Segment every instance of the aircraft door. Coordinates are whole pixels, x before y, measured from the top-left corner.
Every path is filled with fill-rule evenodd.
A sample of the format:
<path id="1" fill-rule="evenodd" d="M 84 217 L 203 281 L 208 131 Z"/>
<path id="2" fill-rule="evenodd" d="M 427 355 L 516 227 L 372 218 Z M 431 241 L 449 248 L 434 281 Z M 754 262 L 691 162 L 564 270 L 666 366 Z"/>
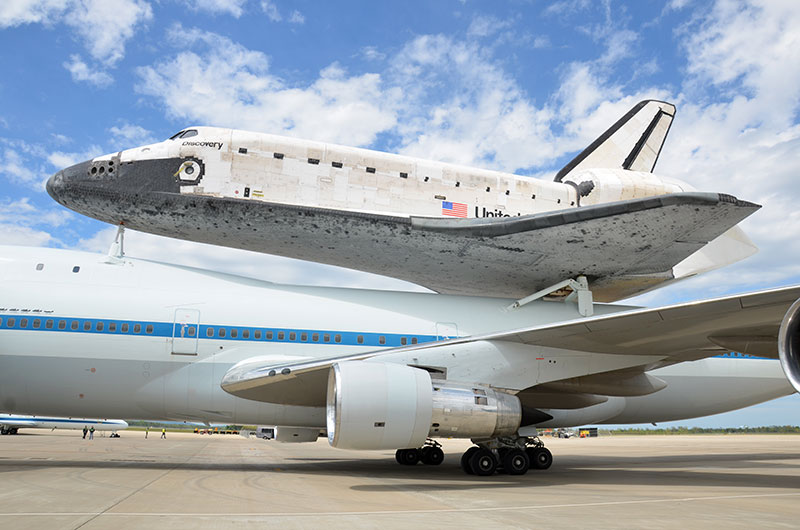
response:
<path id="1" fill-rule="evenodd" d="M 436 322 L 436 332 L 437 340 L 446 340 L 456 338 L 458 337 L 458 328 L 456 323 L 452 322 Z"/>
<path id="2" fill-rule="evenodd" d="M 199 322 L 200 314 L 199 310 L 193 309 L 180 308 L 175 310 L 172 337 L 172 354 L 185 355 L 197 355 L 197 351 L 199 330 Z"/>

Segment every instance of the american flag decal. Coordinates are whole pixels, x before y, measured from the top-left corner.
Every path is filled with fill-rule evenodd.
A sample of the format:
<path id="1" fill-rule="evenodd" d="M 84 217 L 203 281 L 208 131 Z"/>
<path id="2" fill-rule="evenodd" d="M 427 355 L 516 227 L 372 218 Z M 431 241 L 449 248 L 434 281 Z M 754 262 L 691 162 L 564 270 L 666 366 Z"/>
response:
<path id="1" fill-rule="evenodd" d="M 446 216 L 465 218 L 467 217 L 467 204 L 444 201 L 442 201 L 442 214 Z"/>

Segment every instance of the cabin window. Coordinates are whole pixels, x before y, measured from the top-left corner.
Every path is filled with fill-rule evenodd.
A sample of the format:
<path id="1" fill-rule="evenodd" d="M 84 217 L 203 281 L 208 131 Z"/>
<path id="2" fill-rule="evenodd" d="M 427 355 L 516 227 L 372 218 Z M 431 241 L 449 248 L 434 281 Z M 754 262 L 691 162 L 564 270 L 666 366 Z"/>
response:
<path id="1" fill-rule="evenodd" d="M 104 323 L 102 322 L 97 322 L 96 325 L 96 331 L 103 331 L 104 327 Z"/>
<path id="2" fill-rule="evenodd" d="M 194 326 L 192 326 L 188 328 L 187 333 L 189 337 L 194 337 L 196 333 L 196 327 Z"/>
<path id="3" fill-rule="evenodd" d="M 411 344 L 416 344 L 418 343 L 418 339 L 416 337 L 412 337 L 411 340 Z"/>
<path id="4" fill-rule="evenodd" d="M 232 329 L 230 334 L 231 338 L 237 338 L 238 336 L 238 330 L 234 329 Z"/>
<path id="5" fill-rule="evenodd" d="M 28 319 L 24 318 L 23 317 L 20 321 L 20 327 L 23 328 L 27 328 L 28 324 Z"/>
<path id="6" fill-rule="evenodd" d="M 314 333 L 313 335 L 312 333 L 312 341 L 315 342 L 319 342 L 319 335 L 318 333 Z"/>
<path id="7" fill-rule="evenodd" d="M 91 329 L 91 322 L 89 321 L 85 321 L 83 327 L 84 331 L 90 331 Z"/>
<path id="8" fill-rule="evenodd" d="M 399 176 L 401 177 L 399 178 L 407 179 L 408 177 L 408 173 L 406 172 L 400 172 Z"/>
<path id="9" fill-rule="evenodd" d="M 141 324 L 137 324 L 139 323 L 133 325 L 133 332 L 136 333 L 140 333 L 141 331 Z"/>
<path id="10" fill-rule="evenodd" d="M 266 339 L 268 340 L 272 340 L 273 338 L 273 333 L 272 331 L 268 331 L 266 334 Z"/>
<path id="11" fill-rule="evenodd" d="M 242 338 L 245 339 L 249 339 L 250 335 L 250 334 L 249 330 L 243 330 L 242 333 Z"/>
<path id="12" fill-rule="evenodd" d="M 332 167 L 337 168 L 342 168 L 343 166 L 342 162 L 333 162 L 331 163 Z"/>
<path id="13" fill-rule="evenodd" d="M 43 270 L 44 266 L 44 264 L 42 263 L 38 263 L 36 266 L 36 270 L 39 271 Z"/>
<path id="14" fill-rule="evenodd" d="M 60 320 L 58 324 L 58 328 L 59 330 L 63 330 L 66 329 L 66 321 L 62 320 Z"/>
<path id="15" fill-rule="evenodd" d="M 226 335 L 226 329 L 224 328 L 220 328 L 218 331 L 218 335 L 220 338 L 224 338 Z"/>
<path id="16" fill-rule="evenodd" d="M 206 333 L 207 337 L 213 337 L 214 333 L 214 328 L 210 327 L 208 328 Z"/>
<path id="17" fill-rule="evenodd" d="M 323 337 L 323 341 L 327 343 L 330 342 L 330 335 L 328 334 L 324 334 Z"/>
<path id="18" fill-rule="evenodd" d="M 169 138 L 169 140 L 173 140 L 178 138 L 186 131 L 182 130 L 180 131 Z"/>
<path id="19" fill-rule="evenodd" d="M 33 322 L 33 327 L 34 329 L 38 329 L 40 327 L 41 323 L 40 319 L 34 319 Z"/>
<path id="20" fill-rule="evenodd" d="M 129 324 L 127 323 L 123 323 L 121 327 L 121 332 L 126 333 L 128 333 L 129 329 Z"/>
<path id="21" fill-rule="evenodd" d="M 198 131 L 193 129 L 191 129 L 186 131 L 179 137 L 182 139 L 193 137 L 198 135 Z"/>
<path id="22" fill-rule="evenodd" d="M 15 319 L 13 318 L 8 318 L 7 321 L 7 326 L 10 327 L 14 327 L 15 323 Z"/>
<path id="23" fill-rule="evenodd" d="M 239 149 L 238 147 L 238 152 L 241 154 L 247 154 L 248 151 L 247 148 L 240 147 Z"/>
<path id="24" fill-rule="evenodd" d="M 112 332 L 116 332 L 116 323 L 112 322 L 110 322 L 108 327 L 108 331 L 114 333 Z"/>
<path id="25" fill-rule="evenodd" d="M 319 163 L 319 159 L 313 158 L 308 158 L 308 163 L 314 165 L 318 165 Z"/>
<path id="26" fill-rule="evenodd" d="M 284 154 L 283 153 L 279 153 L 275 152 L 277 153 L 273 153 L 273 157 L 276 159 L 282 159 L 284 158 Z"/>
<path id="27" fill-rule="evenodd" d="M 335 343 L 341 343 L 341 341 L 342 339 L 340 334 L 336 334 L 334 338 Z"/>
<path id="28" fill-rule="evenodd" d="M 401 337 L 401 345 L 407 345 L 407 338 L 405 337 Z"/>
<path id="29" fill-rule="evenodd" d="M 278 340 L 284 340 L 285 334 L 285 333 L 281 331 L 282 332 L 278 332 L 277 336 Z"/>
<path id="30" fill-rule="evenodd" d="M 147 325 L 145 331 L 148 334 L 152 334 L 154 330 L 153 325 Z"/>
<path id="31" fill-rule="evenodd" d="M 74 273 L 78 273 L 80 270 L 80 266 L 75 266 L 72 268 L 72 272 Z"/>
<path id="32" fill-rule="evenodd" d="M 70 326 L 72 330 L 77 330 L 79 326 L 79 322 L 75 320 L 72 321 Z"/>
<path id="33" fill-rule="evenodd" d="M 254 333 L 254 339 L 259 340 L 260 340 L 262 336 L 262 332 L 259 330 L 255 330 Z"/>
<path id="34" fill-rule="evenodd" d="M 363 344 L 364 340 L 364 337 L 362 335 L 358 335 L 357 338 L 358 345 L 359 344 Z"/>
<path id="35" fill-rule="evenodd" d="M 386 344 L 386 340 L 385 336 L 381 336 L 383 335 L 379 336 L 379 344 L 384 345 Z"/>
<path id="36" fill-rule="evenodd" d="M 376 169 L 373 167 L 366 167 L 366 172 L 369 173 L 376 173 Z"/>
<path id="37" fill-rule="evenodd" d="M 294 332 L 290 332 L 289 336 L 289 340 L 291 341 L 295 341 L 296 339 L 296 333 Z"/>

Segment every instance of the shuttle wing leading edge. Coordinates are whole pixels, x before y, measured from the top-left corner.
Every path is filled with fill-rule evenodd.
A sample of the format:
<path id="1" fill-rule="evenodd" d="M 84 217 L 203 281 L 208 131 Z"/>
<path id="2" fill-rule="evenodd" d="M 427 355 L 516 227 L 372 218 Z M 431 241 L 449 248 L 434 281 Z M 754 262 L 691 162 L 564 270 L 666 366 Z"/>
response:
<path id="1" fill-rule="evenodd" d="M 229 199 L 208 200 L 201 197 L 165 193 L 157 194 L 159 204 L 148 203 L 148 225 L 140 227 L 138 211 L 122 217 L 127 227 L 166 236 L 212 244 L 258 251 L 269 248 L 278 255 L 350 268 L 406 280 L 440 293 L 488 296 L 519 299 L 563 280 L 581 275 L 588 277 L 595 301 L 608 302 L 624 299 L 674 279 L 672 268 L 757 210 L 759 206 L 727 195 L 712 193 L 677 193 L 524 216 L 477 219 L 403 217 L 364 213 L 345 213 L 335 210 Z M 202 220 L 220 216 L 202 214 L 205 208 L 218 213 L 222 208 L 234 222 L 205 227 Z M 134 200 L 120 207 L 140 209 Z M 108 222 L 100 210 L 92 214 Z"/>

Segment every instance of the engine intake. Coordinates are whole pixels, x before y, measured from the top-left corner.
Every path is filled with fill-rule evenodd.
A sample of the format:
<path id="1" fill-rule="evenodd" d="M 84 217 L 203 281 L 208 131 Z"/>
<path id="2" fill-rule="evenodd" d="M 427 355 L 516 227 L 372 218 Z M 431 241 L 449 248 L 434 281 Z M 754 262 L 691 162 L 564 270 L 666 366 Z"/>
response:
<path id="1" fill-rule="evenodd" d="M 335 363 L 329 373 L 327 403 L 327 427 L 329 443 L 334 447 L 346 449 L 390 449 L 420 447 L 429 437 L 490 438 L 515 434 L 519 428 L 522 417 L 522 409 L 518 397 L 481 386 L 449 382 L 431 381 L 430 374 L 424 370 L 399 364 L 362 361 Z"/>
<path id="2" fill-rule="evenodd" d="M 783 371 L 796 391 L 800 392 L 800 299 L 794 302 L 785 315 L 780 327 L 778 339 L 778 346 L 779 356 Z"/>

